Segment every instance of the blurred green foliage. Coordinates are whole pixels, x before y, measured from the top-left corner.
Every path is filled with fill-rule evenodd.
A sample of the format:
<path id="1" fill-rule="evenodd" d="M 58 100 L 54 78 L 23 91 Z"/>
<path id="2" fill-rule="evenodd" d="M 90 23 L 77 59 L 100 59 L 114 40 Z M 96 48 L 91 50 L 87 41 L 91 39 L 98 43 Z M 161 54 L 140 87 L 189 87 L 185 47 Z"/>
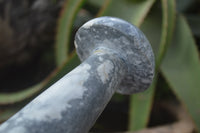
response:
<path id="1" fill-rule="evenodd" d="M 188 111 L 196 126 L 196 132 L 200 131 L 200 96 L 199 98 L 200 90 L 200 67 L 199 56 L 200 24 L 200 10 L 196 7 L 200 6 L 200 1 L 190 0 L 143 0 L 68 0 L 63 6 L 62 13 L 59 17 L 55 45 L 55 51 L 57 67 L 48 77 L 36 85 L 15 93 L 0 93 L 0 121 L 6 120 L 29 101 L 71 70 L 80 63 L 76 53 L 69 50 L 73 45 L 73 36 L 72 32 L 78 28 L 74 25 L 77 20 L 80 27 L 82 23 L 81 19 L 87 20 L 99 16 L 112 16 L 124 19 L 141 28 L 149 40 L 153 48 L 156 60 L 156 72 L 154 80 L 152 84 L 148 90 L 142 93 L 130 96 L 128 103 L 125 97 L 117 94 L 113 97 L 112 101 L 124 101 L 129 104 L 129 108 L 126 113 L 129 114 L 127 125 L 127 130 L 133 131 L 145 128 L 149 125 L 152 107 L 154 102 L 158 102 L 156 99 L 155 94 L 161 92 L 157 90 L 157 86 L 160 74 L 168 87 L 163 86 L 163 89 L 170 91 L 178 98 L 178 102 L 182 104 Z M 96 127 L 103 127 L 101 124 Z M 159 100 L 163 98 L 160 96 Z"/>

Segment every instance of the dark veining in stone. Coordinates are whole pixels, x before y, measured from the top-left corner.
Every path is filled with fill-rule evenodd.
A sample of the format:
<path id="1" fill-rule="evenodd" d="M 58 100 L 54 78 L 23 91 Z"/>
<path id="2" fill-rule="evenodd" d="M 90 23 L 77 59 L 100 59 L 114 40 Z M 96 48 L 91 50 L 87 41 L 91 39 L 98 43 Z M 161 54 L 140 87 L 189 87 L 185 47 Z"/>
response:
<path id="1" fill-rule="evenodd" d="M 125 94 L 130 94 L 142 91 L 149 87 L 154 75 L 154 57 L 149 43 L 145 36 L 139 29 L 127 22 L 120 19 L 108 17 L 103 17 L 94 19 L 83 25 L 78 31 L 75 38 L 75 44 L 79 57 L 84 62 L 62 78 L 37 97 L 20 111 L 0 126 L 0 133 L 77 133 L 87 133 L 103 110 L 111 98 L 115 91 Z"/>
<path id="2" fill-rule="evenodd" d="M 115 52 L 119 54 L 126 62 L 128 67 L 127 74 L 124 78 L 118 90 L 117 91 L 124 94 L 130 94 L 143 91 L 148 88 L 152 81 L 154 74 L 154 56 L 150 45 L 144 34 L 136 27 L 129 23 L 123 20 L 117 18 L 109 17 L 101 17 L 92 20 L 82 26 L 78 31 L 75 38 L 75 42 L 77 47 L 77 51 L 79 56 L 81 60 L 85 60 L 89 56 L 91 55 L 94 50 L 100 47 L 103 47 L 115 50 Z"/>

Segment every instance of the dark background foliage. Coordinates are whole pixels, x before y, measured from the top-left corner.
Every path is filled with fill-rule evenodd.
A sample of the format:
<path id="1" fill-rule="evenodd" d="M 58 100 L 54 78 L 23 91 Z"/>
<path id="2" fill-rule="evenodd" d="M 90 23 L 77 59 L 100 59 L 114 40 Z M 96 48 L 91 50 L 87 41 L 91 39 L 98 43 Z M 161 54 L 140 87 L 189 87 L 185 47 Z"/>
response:
<path id="1" fill-rule="evenodd" d="M 107 132 L 132 131 L 141 130 L 136 133 L 145 133 L 170 132 L 179 133 L 177 132 L 187 133 L 198 132 L 200 129 L 200 89 L 200 65 L 199 60 L 200 38 L 200 0 L 93 0 L 11 0 L 0 0 L 0 122 L 5 121 L 31 100 L 52 84 L 79 64 L 81 64 L 74 50 L 73 42 L 75 33 L 80 26 L 85 22 L 93 18 L 100 16 L 115 16 L 127 20 L 140 28 L 145 34 L 149 40 L 153 48 L 156 59 L 156 74 L 151 87 L 145 92 L 129 96 L 124 96 L 119 94 L 115 94 L 94 126 L 91 131 L 94 132 Z"/>

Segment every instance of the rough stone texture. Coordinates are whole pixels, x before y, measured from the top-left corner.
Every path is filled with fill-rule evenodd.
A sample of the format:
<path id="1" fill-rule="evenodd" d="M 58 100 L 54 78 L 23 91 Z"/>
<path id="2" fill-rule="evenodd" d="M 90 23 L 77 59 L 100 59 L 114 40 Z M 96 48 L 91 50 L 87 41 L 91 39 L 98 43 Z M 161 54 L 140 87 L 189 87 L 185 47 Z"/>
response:
<path id="1" fill-rule="evenodd" d="M 83 25 L 78 31 L 75 38 L 75 44 L 79 56 L 82 61 L 92 54 L 94 50 L 102 47 L 106 48 L 111 49 L 117 53 L 124 61 L 127 65 L 127 70 L 126 75 L 121 83 L 121 84 L 117 91 L 123 94 L 130 94 L 143 91 L 148 88 L 152 81 L 154 74 L 154 56 L 150 45 L 144 34 L 136 27 L 129 23 L 123 20 L 117 18 L 109 17 L 101 17 L 92 20 Z"/>
<path id="2" fill-rule="evenodd" d="M 107 54 L 106 52 L 102 51 L 101 52 L 97 51 L 94 55 L 90 56 L 86 61 L 79 66 L 73 70 L 36 98 L 19 112 L 12 117 L 7 121 L 0 126 L 0 133 L 66 133 L 87 133 L 93 125 L 100 114 L 103 110 L 115 91 L 125 73 L 125 64 L 116 54 L 112 53 Z"/>
<path id="3" fill-rule="evenodd" d="M 148 42 L 142 33 L 137 28 L 122 20 L 116 18 L 102 17 L 88 22 L 77 32 L 75 44 L 80 57 L 84 62 L 62 78 L 37 97 L 20 111 L 0 126 L 0 133 L 77 133 L 87 133 L 105 107 L 116 90 L 126 94 L 141 91 L 148 87 L 153 77 L 154 65 L 153 53 Z"/>

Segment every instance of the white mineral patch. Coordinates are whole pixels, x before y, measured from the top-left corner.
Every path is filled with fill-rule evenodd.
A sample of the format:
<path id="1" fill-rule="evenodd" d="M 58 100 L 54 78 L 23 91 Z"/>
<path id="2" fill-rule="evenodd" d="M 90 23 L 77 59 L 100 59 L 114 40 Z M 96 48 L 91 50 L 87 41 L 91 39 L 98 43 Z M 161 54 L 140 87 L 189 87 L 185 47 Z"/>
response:
<path id="1" fill-rule="evenodd" d="M 81 40 L 81 38 L 79 34 L 77 36 L 78 40 Z"/>
<path id="2" fill-rule="evenodd" d="M 109 41 L 111 40 L 105 39 L 104 39 L 102 43 L 102 44 L 98 44 L 99 46 L 103 46 L 101 45 L 104 44 L 106 44 L 109 48 L 113 46 L 113 42 Z M 117 41 L 118 41 L 118 40 L 117 39 Z"/>
<path id="3" fill-rule="evenodd" d="M 95 20 L 91 20 L 89 21 L 82 26 L 87 29 L 88 28 L 89 28 L 94 25 L 94 23 L 97 21 Z"/>
<path id="4" fill-rule="evenodd" d="M 100 57 L 98 57 L 99 61 L 103 61 L 103 59 L 100 55 Z"/>
<path id="5" fill-rule="evenodd" d="M 142 63 L 142 61 L 138 59 L 137 58 L 134 62 L 135 65 L 138 65 Z"/>
<path id="6" fill-rule="evenodd" d="M 123 22 L 124 24 L 124 21 L 120 19 L 116 18 L 111 18 L 109 19 L 115 22 L 118 22 L 122 23 Z"/>
<path id="7" fill-rule="evenodd" d="M 126 22 L 122 20 L 117 18 L 108 18 L 112 21 L 108 21 L 106 24 L 110 26 L 111 26 L 115 25 L 113 24 L 117 22 L 120 23 L 124 23 Z"/>
<path id="8" fill-rule="evenodd" d="M 108 26 L 113 27 L 114 26 L 114 22 L 111 21 L 104 23 Z"/>
<path id="9" fill-rule="evenodd" d="M 23 127 L 18 126 L 18 127 L 13 128 L 9 131 L 5 133 L 27 133 L 26 129 Z"/>
<path id="10" fill-rule="evenodd" d="M 78 46 L 75 40 L 74 42 L 75 48 L 78 48 Z"/>
<path id="11" fill-rule="evenodd" d="M 88 89 L 83 86 L 84 82 L 88 79 L 90 75 L 88 71 L 92 68 L 89 64 L 82 64 L 84 65 L 79 66 L 72 71 L 57 82 L 34 100 L 27 106 L 23 109 L 22 115 L 19 116 L 23 119 L 26 119 L 38 121 L 47 121 L 49 122 L 53 120 L 58 120 L 62 119 L 62 112 L 73 106 L 69 103 L 71 100 L 80 99 L 82 98 L 84 93 Z"/>
<path id="12" fill-rule="evenodd" d="M 108 79 L 109 81 L 109 75 L 113 70 L 114 67 L 111 61 L 107 60 L 105 62 L 100 65 L 97 69 L 98 74 L 100 77 L 101 81 L 105 84 Z"/>
<path id="13" fill-rule="evenodd" d="M 4 124 L 0 125 L 0 132 L 7 128 L 9 124 L 7 123 L 2 123 Z"/>

